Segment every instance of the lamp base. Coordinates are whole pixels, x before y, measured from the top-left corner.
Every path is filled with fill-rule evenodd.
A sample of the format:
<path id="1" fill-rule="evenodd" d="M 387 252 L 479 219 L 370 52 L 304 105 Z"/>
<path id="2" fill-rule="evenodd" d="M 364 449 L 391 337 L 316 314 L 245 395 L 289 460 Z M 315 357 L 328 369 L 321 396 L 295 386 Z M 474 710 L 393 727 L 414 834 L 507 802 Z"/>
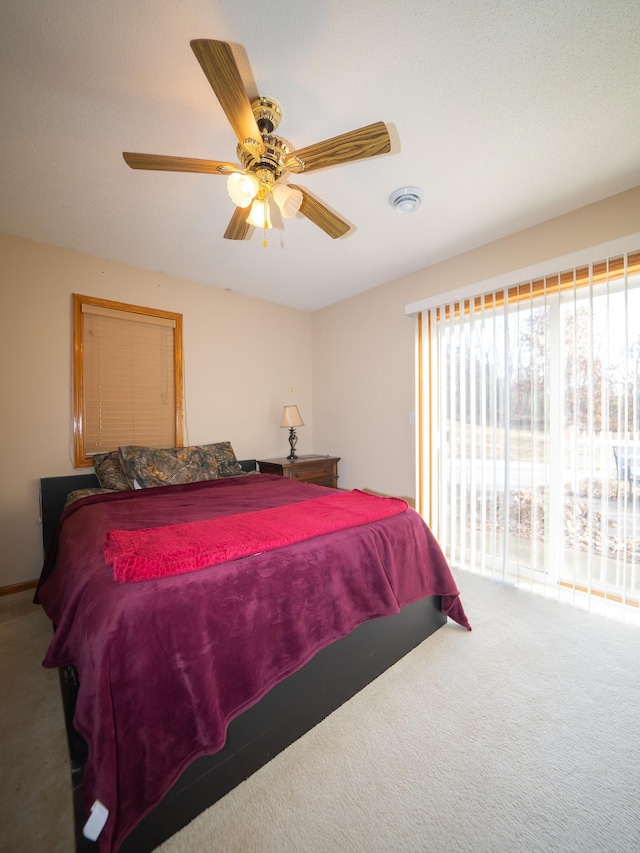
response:
<path id="1" fill-rule="evenodd" d="M 297 436 L 293 427 L 290 427 L 289 438 L 288 438 L 290 446 L 290 454 L 286 458 L 292 461 L 298 458 L 295 453 L 295 446 L 297 442 Z"/>

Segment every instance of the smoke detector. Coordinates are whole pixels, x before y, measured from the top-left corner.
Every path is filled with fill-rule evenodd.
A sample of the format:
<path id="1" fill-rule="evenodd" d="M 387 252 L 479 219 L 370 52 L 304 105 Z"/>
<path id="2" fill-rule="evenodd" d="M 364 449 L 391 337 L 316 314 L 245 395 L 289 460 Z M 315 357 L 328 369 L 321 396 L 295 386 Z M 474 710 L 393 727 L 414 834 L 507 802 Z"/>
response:
<path id="1" fill-rule="evenodd" d="M 422 190 L 416 187 L 403 187 L 394 191 L 389 198 L 389 202 L 394 209 L 404 213 L 412 213 L 419 207 L 422 199 Z"/>

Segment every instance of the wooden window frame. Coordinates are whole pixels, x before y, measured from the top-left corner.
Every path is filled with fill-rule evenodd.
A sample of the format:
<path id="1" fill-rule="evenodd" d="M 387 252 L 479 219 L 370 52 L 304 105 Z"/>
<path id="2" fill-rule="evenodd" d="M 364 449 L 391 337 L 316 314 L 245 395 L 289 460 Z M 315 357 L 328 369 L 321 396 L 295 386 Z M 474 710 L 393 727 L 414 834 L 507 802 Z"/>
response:
<path id="1" fill-rule="evenodd" d="M 175 400 L 175 446 L 183 446 L 184 424 L 183 357 L 182 322 L 182 314 L 77 294 L 73 294 L 73 416 L 74 464 L 76 468 L 89 467 L 93 464 L 92 457 L 86 453 L 85 443 L 84 370 L 84 323 L 83 306 L 89 306 L 168 320 L 174 324 L 174 352 L 173 356 Z"/>

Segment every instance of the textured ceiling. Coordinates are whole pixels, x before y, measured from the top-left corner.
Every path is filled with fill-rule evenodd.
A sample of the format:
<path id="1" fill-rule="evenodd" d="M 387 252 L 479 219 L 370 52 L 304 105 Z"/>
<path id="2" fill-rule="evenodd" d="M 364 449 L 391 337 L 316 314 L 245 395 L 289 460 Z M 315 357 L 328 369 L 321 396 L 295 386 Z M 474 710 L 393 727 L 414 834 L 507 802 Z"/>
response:
<path id="1" fill-rule="evenodd" d="M 0 175 L 0 230 L 306 310 L 314 310 L 489 241 L 640 184 L 640 4 L 635 0 L 481 0 L 388 0 L 274 0 L 270 1 L 169 0 L 4 0 L 0 6 L 0 113 L 2 148 Z M 284 110 L 278 134 L 299 148 L 381 119 L 390 126 L 395 146 L 390 154 L 297 177 L 298 182 L 355 227 L 348 236 L 334 241 L 300 214 L 270 231 L 265 249 L 260 231 L 244 242 L 226 241 L 222 236 L 233 212 L 223 177 L 130 170 L 121 157 L 122 150 L 236 161 L 236 139 L 188 43 L 193 38 L 213 38 L 233 42 L 248 91 L 277 98 Z M 393 210 L 388 201 L 391 191 L 412 184 L 425 192 L 421 208 L 409 216 Z"/>

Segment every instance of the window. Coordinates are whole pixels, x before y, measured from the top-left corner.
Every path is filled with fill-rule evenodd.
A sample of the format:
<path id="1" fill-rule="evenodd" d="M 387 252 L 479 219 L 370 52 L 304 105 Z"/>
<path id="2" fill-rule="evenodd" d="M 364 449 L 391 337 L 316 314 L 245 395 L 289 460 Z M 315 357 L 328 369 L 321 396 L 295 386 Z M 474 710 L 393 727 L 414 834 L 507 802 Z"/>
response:
<path id="1" fill-rule="evenodd" d="M 183 440 L 182 329 L 183 315 L 73 294 L 74 459 L 76 467 L 90 466 L 92 455 L 113 450 L 121 445 L 134 444 L 156 447 L 182 446 Z"/>
<path id="2" fill-rule="evenodd" d="M 590 608 L 609 609 L 637 622 L 640 599 L 640 251 L 477 296 L 466 296 L 436 305 L 419 315 L 422 434 L 430 443 L 421 450 L 422 507 L 429 507 L 428 519 L 451 564 L 570 600 Z"/>

